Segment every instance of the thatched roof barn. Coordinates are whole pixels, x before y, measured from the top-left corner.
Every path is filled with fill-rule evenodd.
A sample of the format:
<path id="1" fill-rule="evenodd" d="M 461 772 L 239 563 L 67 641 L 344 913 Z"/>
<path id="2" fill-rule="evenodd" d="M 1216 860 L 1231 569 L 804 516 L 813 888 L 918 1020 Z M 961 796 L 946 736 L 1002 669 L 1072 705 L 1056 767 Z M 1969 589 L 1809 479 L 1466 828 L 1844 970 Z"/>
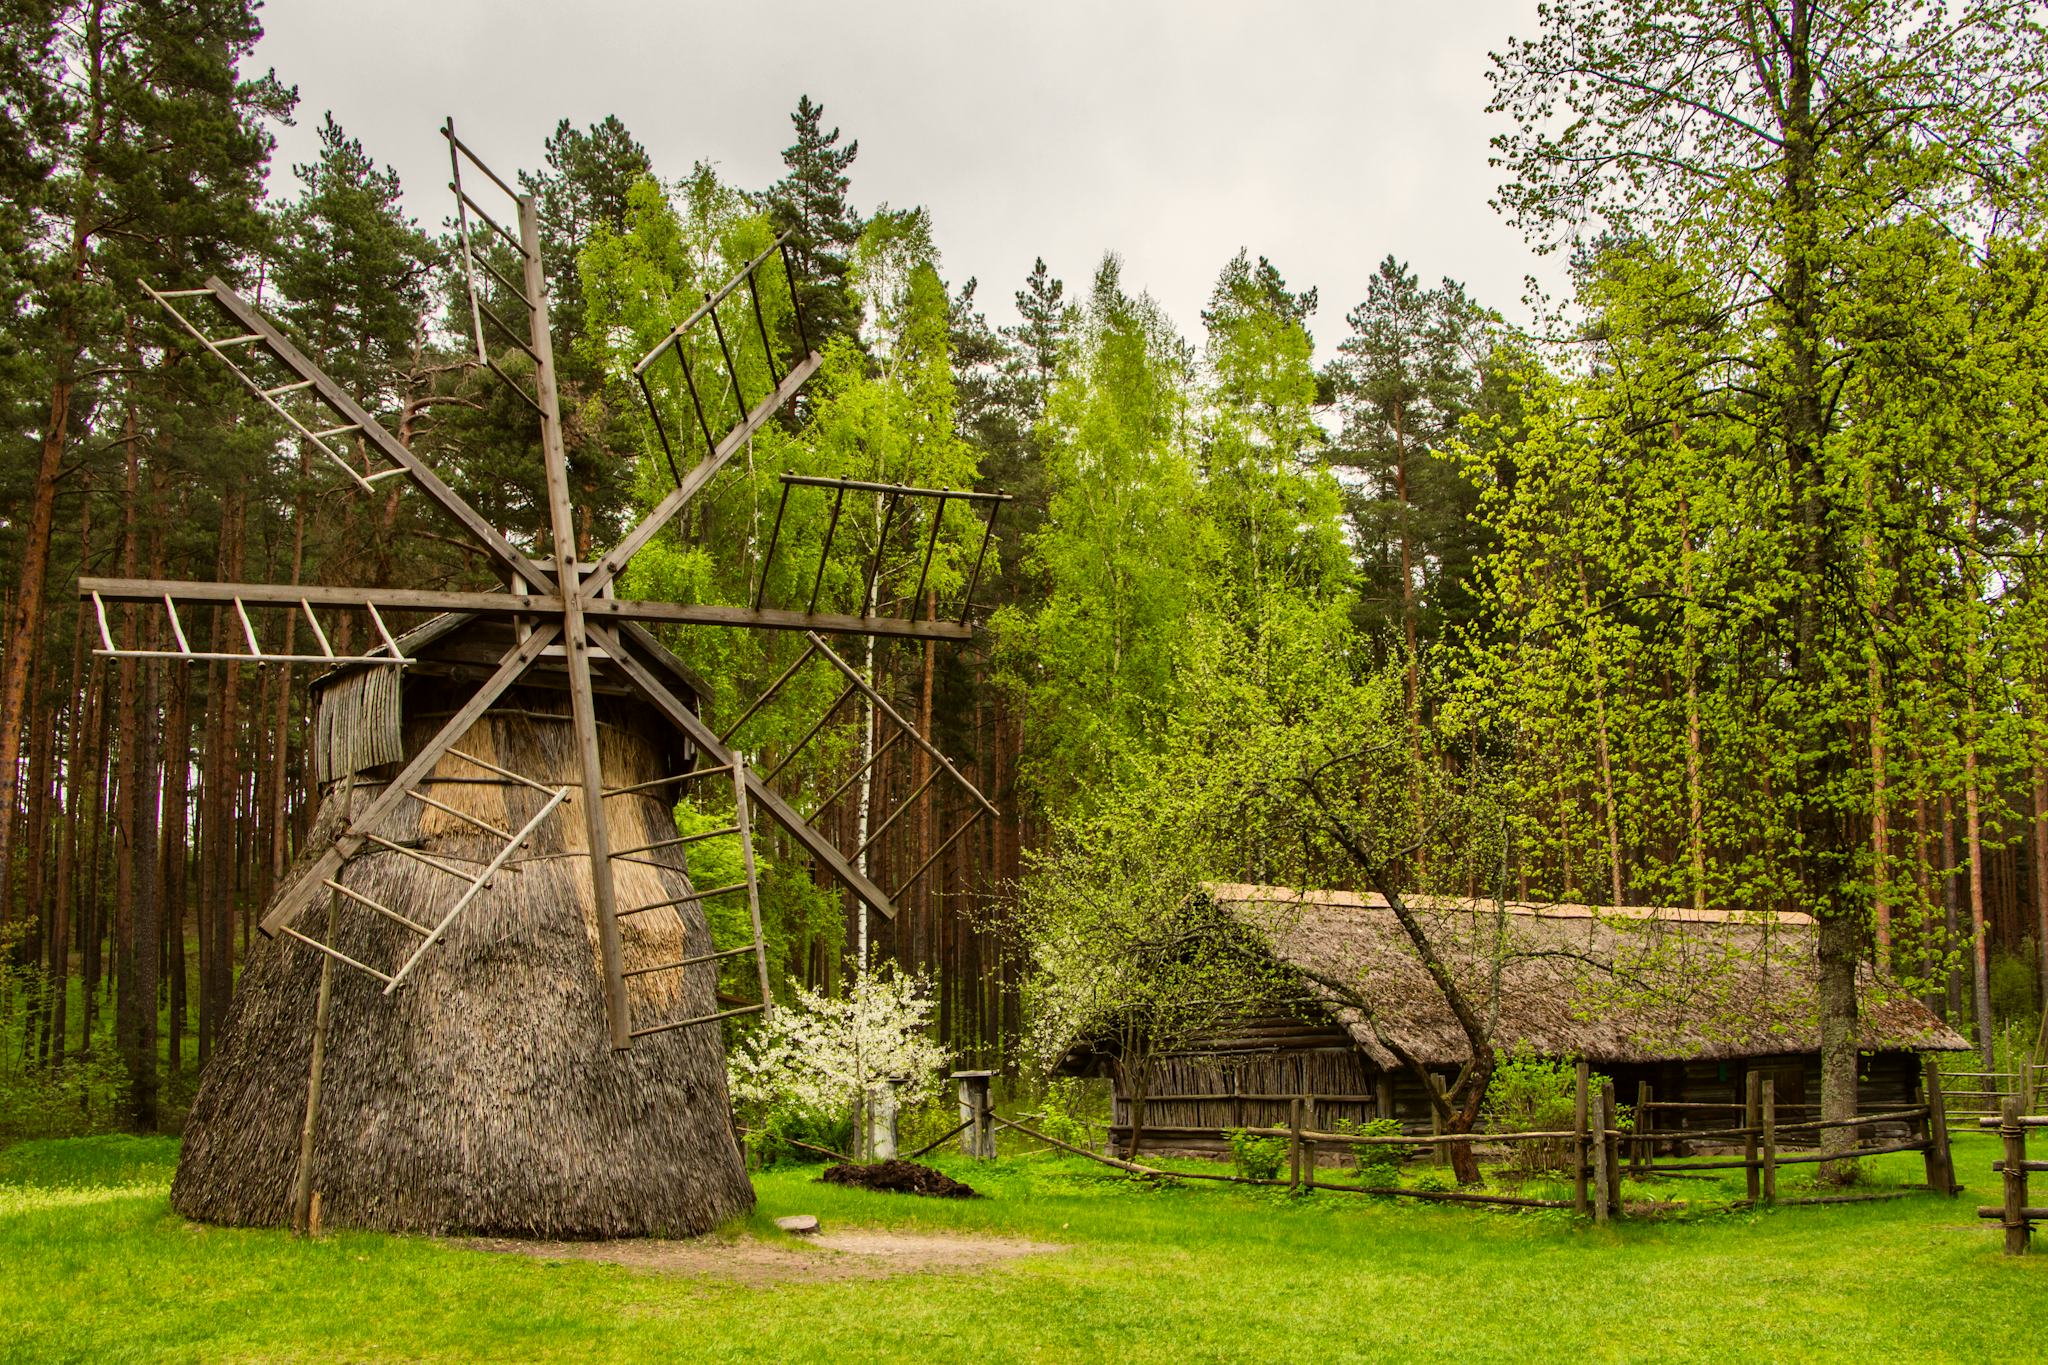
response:
<path id="1" fill-rule="evenodd" d="M 752 1193 L 731 1127 L 722 1038 L 715 1024 L 655 1034 L 623 1052 L 609 1046 L 580 789 L 553 813 L 393 995 L 367 974 L 336 967 L 313 1167 L 326 1226 L 553 1237 L 696 1234 L 752 1206 Z M 288 1223 L 307 1093 L 311 1035 L 323 954 L 283 936 L 255 947 L 190 1115 L 171 1202 L 184 1216 L 258 1227 Z M 400 642 L 420 662 L 404 671 L 355 665 L 316 682 L 315 757 L 323 807 L 294 876 L 330 842 L 348 803 L 360 807 L 459 708 L 510 641 L 511 626 L 453 616 L 428 623 Z M 580 772 L 566 692 L 536 672 L 478 721 L 458 749 L 549 786 L 578 787 Z M 653 710 L 619 693 L 599 693 L 599 729 L 605 785 L 628 788 L 686 771 L 695 755 Z M 343 865 L 341 885 L 431 924 L 464 884 L 406 852 L 373 847 Z M 462 758 L 445 756 L 424 789 L 436 801 L 508 831 L 522 827 L 547 799 L 532 788 Z M 485 863 L 503 843 L 442 809 L 408 800 L 387 832 L 394 843 L 459 867 Z M 302 926 L 353 958 L 388 970 L 420 941 L 412 930 L 338 897 L 330 934 L 317 907 Z M 627 969 L 710 951 L 704 912 L 694 903 L 627 920 L 623 942 Z M 690 890 L 678 849 L 665 847 L 613 863 L 622 907 L 671 901 Z M 608 797 L 613 846 L 628 849 L 674 837 L 672 785 Z M 710 971 L 632 977 L 640 1017 L 672 1018 L 712 1013 L 716 986 Z"/>
<path id="2" fill-rule="evenodd" d="M 1804 914 L 1494 902 L 1418 897 L 1409 902 L 1464 993 L 1492 1020 L 1497 1050 L 1524 1046 L 1543 1056 L 1582 1058 L 1618 1082 L 1624 1103 L 1645 1083 L 1662 1099 L 1699 1103 L 1738 1101 L 1749 1070 L 1772 1073 L 1789 1108 L 1818 1100 L 1819 1046 L 1813 921 Z M 1244 926 L 1301 984 L 1295 1002 L 1251 1007 L 1239 1025 L 1192 1050 L 1159 1060 L 1147 1104 L 1146 1126 L 1203 1128 L 1284 1122 L 1287 1096 L 1316 1096 L 1322 1117 L 1359 1119 L 1391 1114 L 1419 1128 L 1428 1125 L 1427 1097 L 1404 1056 L 1447 1079 L 1471 1056 L 1464 1034 L 1391 910 L 1377 895 L 1220 883 L 1204 893 L 1219 913 Z M 1916 1092 L 1922 1052 L 1967 1049 L 1966 1041 L 1905 992 L 1865 968 L 1858 983 L 1864 1090 L 1870 1100 L 1905 1099 Z M 1068 1071 L 1114 1075 L 1115 1068 L 1084 1044 L 1067 1054 Z M 1117 1125 L 1128 1131 L 1128 1103 L 1119 1086 Z M 1161 1148 L 1206 1147 L 1163 1133 Z"/>

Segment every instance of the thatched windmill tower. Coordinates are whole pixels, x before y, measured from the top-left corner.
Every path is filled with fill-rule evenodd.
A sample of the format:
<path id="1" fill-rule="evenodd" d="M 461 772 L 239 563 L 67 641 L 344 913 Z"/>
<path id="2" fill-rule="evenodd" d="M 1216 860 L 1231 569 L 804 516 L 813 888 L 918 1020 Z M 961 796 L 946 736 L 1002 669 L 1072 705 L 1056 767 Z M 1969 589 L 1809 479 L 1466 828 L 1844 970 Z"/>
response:
<path id="1" fill-rule="evenodd" d="M 269 941 L 252 956 L 189 1119 L 172 1204 L 191 1218 L 261 1226 L 302 1219 L 317 1188 L 327 1225 L 572 1237 L 699 1233 L 752 1204 L 726 1097 L 721 1021 L 772 1007 L 755 877 L 754 818 L 764 812 L 825 875 L 886 918 L 910 880 L 886 893 L 773 786 L 703 720 L 691 676 L 646 628 L 659 622 L 808 632 L 809 648 L 755 708 L 813 662 L 831 667 L 924 751 L 952 781 L 967 782 L 825 642 L 830 633 L 930 640 L 968 638 L 973 582 L 948 618 L 820 613 L 814 608 L 696 606 L 615 598 L 615 577 L 795 395 L 819 364 L 794 316 L 803 359 L 780 366 L 760 305 L 772 260 L 795 306 L 796 274 L 782 242 L 747 265 L 640 363 L 680 363 L 705 444 L 687 471 L 654 414 L 677 486 L 613 549 L 578 563 L 535 208 L 478 160 L 447 125 L 478 357 L 535 407 L 542 439 L 554 559 L 534 559 L 482 517 L 225 283 L 151 294 L 263 402 L 363 488 L 401 478 L 437 503 L 497 561 L 510 591 L 469 592 L 81 579 L 102 623 L 102 654 L 125 655 L 107 628 L 108 603 L 148 603 L 163 610 L 179 647 L 153 657 L 316 665 L 313 759 L 323 801 L 312 833 L 261 923 Z M 727 886 L 693 886 L 689 850 L 669 811 L 682 791 L 725 793 L 745 875 Z M 932 544 L 947 504 L 986 508 L 991 527 L 999 496 L 789 477 L 784 490 L 822 485 L 837 502 L 872 495 L 886 528 L 902 506 L 932 505 Z M 775 386 L 718 433 L 697 396 L 707 377 L 738 391 L 743 322 L 753 322 Z M 233 613 L 249 650 L 214 655 L 190 649 L 179 609 Z M 267 651 L 251 610 L 302 614 L 319 653 Z M 744 896 L 753 942 L 720 951 L 709 939 L 704 902 Z M 466 164 L 513 200 L 518 231 L 499 226 L 461 185 Z M 485 342 L 487 319 L 534 362 L 530 390 L 497 367 Z M 320 614 L 357 613 L 377 647 L 338 656 Z M 718 995 L 719 964 L 751 955 L 758 994 L 736 1000 Z M 179 306 L 203 295 L 233 322 L 233 335 L 212 336 Z M 528 313 L 522 335 L 492 310 L 481 267 Z M 516 252 L 517 282 L 471 245 L 486 227 Z M 692 374 L 689 340 L 708 325 L 723 373 Z M 385 466 L 361 470 L 331 444 L 345 434 Z M 419 627 L 394 635 L 385 617 L 430 614 Z"/>

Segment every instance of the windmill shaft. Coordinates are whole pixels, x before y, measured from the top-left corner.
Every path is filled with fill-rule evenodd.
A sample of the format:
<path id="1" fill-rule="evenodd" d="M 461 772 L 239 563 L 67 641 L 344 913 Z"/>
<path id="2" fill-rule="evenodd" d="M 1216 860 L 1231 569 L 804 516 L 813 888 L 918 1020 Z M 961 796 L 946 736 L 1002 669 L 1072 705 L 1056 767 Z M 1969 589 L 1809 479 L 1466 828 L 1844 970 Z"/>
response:
<path id="1" fill-rule="evenodd" d="M 614 1049 L 630 1048 L 632 1032 L 623 972 L 623 955 L 606 814 L 584 602 L 596 587 L 585 587 L 578 568 L 573 506 L 567 481 L 566 456 L 550 332 L 547 288 L 541 260 L 537 205 L 530 195 L 518 198 L 526 297 L 531 307 L 529 352 L 537 363 L 536 389 L 541 411 L 544 462 L 573 721 L 577 736 L 583 790 L 582 804 L 591 872 L 609 1031 Z"/>

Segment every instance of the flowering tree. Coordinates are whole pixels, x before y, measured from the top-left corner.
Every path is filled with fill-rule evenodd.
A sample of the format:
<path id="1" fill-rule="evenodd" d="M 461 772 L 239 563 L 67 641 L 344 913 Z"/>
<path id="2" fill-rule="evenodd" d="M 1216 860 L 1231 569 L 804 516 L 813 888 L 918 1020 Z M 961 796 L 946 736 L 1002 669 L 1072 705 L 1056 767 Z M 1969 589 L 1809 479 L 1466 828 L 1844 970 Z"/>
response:
<path id="1" fill-rule="evenodd" d="M 914 1106 L 936 1096 L 951 1052 L 932 1038 L 927 1028 L 935 1003 L 928 976 L 865 968 L 852 975 L 845 994 L 835 999 L 794 984 L 795 1005 L 771 1011 L 766 1024 L 730 1053 L 731 1092 L 736 1101 L 772 1106 L 786 1104 L 823 1114 L 869 1113 L 882 1101 Z"/>

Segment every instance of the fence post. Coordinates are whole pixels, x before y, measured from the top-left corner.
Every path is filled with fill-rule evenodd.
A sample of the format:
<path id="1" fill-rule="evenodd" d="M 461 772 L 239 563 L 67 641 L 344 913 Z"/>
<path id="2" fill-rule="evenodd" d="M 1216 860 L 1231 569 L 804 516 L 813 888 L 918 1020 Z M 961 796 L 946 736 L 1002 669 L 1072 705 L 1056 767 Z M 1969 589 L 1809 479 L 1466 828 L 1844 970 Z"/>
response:
<path id="1" fill-rule="evenodd" d="M 1306 1186 L 1311 1189 L 1315 1188 L 1318 1148 L 1314 1140 L 1304 1140 L 1304 1178 Z M 1303 1124 L 1310 1132 L 1319 1130 L 1316 1114 L 1315 1096 L 1309 1094 L 1303 1102 Z"/>
<path id="2" fill-rule="evenodd" d="M 1608 1192 L 1610 1176 L 1609 1165 L 1609 1146 L 1605 1137 L 1607 1122 L 1607 1092 L 1604 1088 L 1599 1094 L 1592 1097 L 1591 1129 L 1589 1134 L 1592 1150 L 1592 1199 L 1595 1224 L 1606 1224 L 1610 1211 Z"/>
<path id="3" fill-rule="evenodd" d="M 1759 1072 L 1750 1069 L 1745 1076 L 1744 1106 L 1745 1150 L 1744 1156 L 1747 1197 L 1753 1206 L 1760 1199 L 1759 1150 L 1759 1136 L 1761 1121 L 1761 1092 L 1762 1078 Z"/>
<path id="4" fill-rule="evenodd" d="M 2031 1226 L 2027 1216 L 2028 1175 L 2026 1161 L 2026 1133 L 2020 1122 L 2021 1103 L 2018 1096 L 2007 1096 L 2002 1103 L 2000 1131 L 2003 1148 L 2005 1254 L 2014 1256 L 2027 1254 L 2029 1247 Z"/>
<path id="5" fill-rule="evenodd" d="M 1775 1099 L 1775 1076 L 1764 1076 L 1761 1080 L 1762 1138 L 1762 1198 L 1767 1203 L 1774 1203 L 1776 1196 L 1776 1169 L 1777 1147 Z"/>
<path id="6" fill-rule="evenodd" d="M 1587 1147 L 1589 1064 L 1582 1060 L 1576 1064 L 1573 1155 L 1574 1189 L 1574 1208 L 1576 1213 L 1582 1216 L 1588 1213 L 1587 1167 L 1589 1154 Z"/>
<path id="7" fill-rule="evenodd" d="M 1953 1198 L 1959 1191 L 1955 1178 L 1949 1137 L 1946 1104 L 1943 1092 L 1938 1056 L 1930 1053 L 1924 1058 L 1923 1081 L 1923 1099 L 1928 1110 L 1925 1121 L 1928 1144 L 1924 1156 L 1927 1184 L 1933 1189 Z"/>
<path id="8" fill-rule="evenodd" d="M 961 1071 L 950 1074 L 958 1083 L 959 1115 L 966 1127 L 961 1132 L 962 1153 L 977 1160 L 994 1157 L 993 1126 L 990 1121 L 991 1102 L 990 1091 L 992 1071 Z"/>
<path id="9" fill-rule="evenodd" d="M 1298 1191 L 1302 1183 L 1302 1098 L 1294 1097 L 1289 1100 L 1289 1137 L 1290 1191 Z"/>
<path id="10" fill-rule="evenodd" d="M 1651 1084 L 1645 1080 L 1638 1083 L 1634 1128 L 1635 1138 L 1632 1144 L 1632 1165 L 1639 1169 L 1648 1165 L 1653 1158 L 1648 1138 L 1653 1091 Z"/>
<path id="11" fill-rule="evenodd" d="M 1618 1216 L 1622 1211 L 1621 1188 L 1621 1147 L 1619 1137 L 1615 1135 L 1618 1129 L 1618 1108 L 1615 1084 L 1611 1080 L 1603 1083 L 1602 1092 L 1601 1144 L 1605 1153 L 1606 1185 L 1606 1200 L 1611 1213 Z"/>

